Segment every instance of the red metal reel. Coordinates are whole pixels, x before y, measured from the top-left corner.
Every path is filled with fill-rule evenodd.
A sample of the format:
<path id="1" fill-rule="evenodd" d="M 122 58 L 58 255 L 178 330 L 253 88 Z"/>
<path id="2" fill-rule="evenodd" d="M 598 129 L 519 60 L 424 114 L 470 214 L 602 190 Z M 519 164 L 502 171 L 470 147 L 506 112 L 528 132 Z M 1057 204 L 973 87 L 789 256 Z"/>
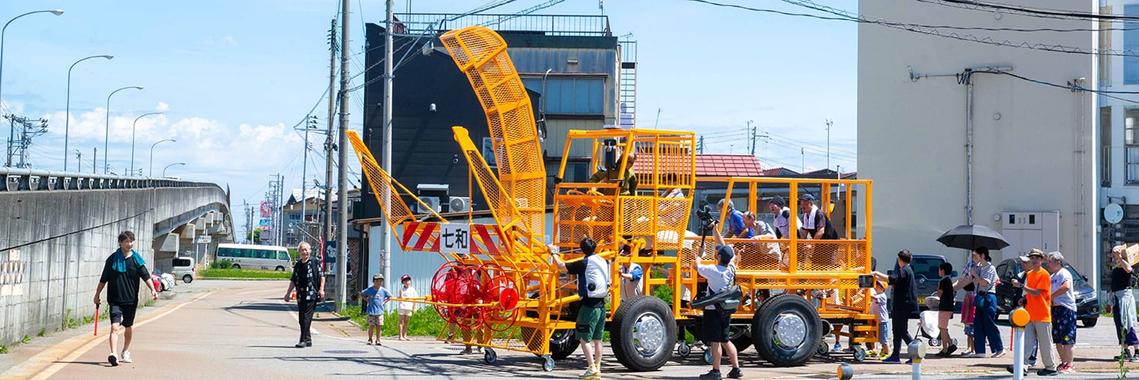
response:
<path id="1" fill-rule="evenodd" d="M 451 296 L 454 294 L 455 282 L 460 271 L 455 262 L 447 262 L 439 267 L 432 279 L 431 291 L 432 299 L 437 302 L 446 303 L 454 303 Z M 453 323 L 452 316 L 452 309 L 450 306 L 437 304 L 433 306 L 437 312 L 444 321 Z"/>
<path id="2" fill-rule="evenodd" d="M 501 274 L 488 280 L 485 286 L 485 300 L 495 305 L 482 307 L 481 309 L 487 327 L 494 331 L 505 331 L 514 325 L 520 315 L 517 306 L 519 299 L 519 286 L 510 275 Z"/>

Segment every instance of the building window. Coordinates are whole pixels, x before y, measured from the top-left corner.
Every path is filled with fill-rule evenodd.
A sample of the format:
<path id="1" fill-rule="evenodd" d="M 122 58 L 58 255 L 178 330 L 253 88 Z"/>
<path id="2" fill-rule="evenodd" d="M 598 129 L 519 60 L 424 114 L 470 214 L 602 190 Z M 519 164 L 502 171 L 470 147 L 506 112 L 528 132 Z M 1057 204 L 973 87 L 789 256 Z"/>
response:
<path id="1" fill-rule="evenodd" d="M 1111 107 L 1101 107 L 1099 123 L 1100 131 L 1100 145 L 1101 179 L 1101 186 L 1106 187 L 1111 187 L 1111 169 L 1112 165 L 1111 144 L 1112 111 Z"/>
<path id="2" fill-rule="evenodd" d="M 1124 144 L 1126 183 L 1129 185 L 1135 185 L 1139 184 L 1139 142 L 1136 141 L 1136 128 L 1139 123 L 1139 108 L 1128 108 L 1125 113 L 1124 136 Z"/>
<path id="3" fill-rule="evenodd" d="M 1134 51 L 1139 49 L 1139 21 L 1128 21 L 1124 23 L 1125 28 L 1124 33 L 1124 50 L 1129 51 Z M 1139 84 L 1139 57 L 1129 56 L 1123 57 L 1124 65 L 1124 84 Z M 1139 16 L 1139 4 L 1129 4 L 1124 7 L 1126 16 Z"/>
<path id="4" fill-rule="evenodd" d="M 523 79 L 524 84 L 529 90 L 541 93 L 546 113 L 551 114 L 590 115 L 603 115 L 605 98 L 605 79 L 596 77 L 562 77 L 558 78 L 548 78 L 545 82 L 545 90 L 543 94 L 543 78 L 527 78 Z"/>

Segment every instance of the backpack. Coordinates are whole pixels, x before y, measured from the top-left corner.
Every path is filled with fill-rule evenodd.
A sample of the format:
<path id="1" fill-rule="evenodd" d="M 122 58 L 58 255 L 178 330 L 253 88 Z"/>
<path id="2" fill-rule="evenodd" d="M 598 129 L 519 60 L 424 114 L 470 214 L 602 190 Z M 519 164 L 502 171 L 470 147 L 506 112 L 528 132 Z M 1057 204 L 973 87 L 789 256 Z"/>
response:
<path id="1" fill-rule="evenodd" d="M 589 298 L 603 298 L 608 294 L 611 278 L 609 265 L 604 259 L 597 255 L 591 255 L 586 258 L 585 280 L 586 288 L 582 293 Z"/>

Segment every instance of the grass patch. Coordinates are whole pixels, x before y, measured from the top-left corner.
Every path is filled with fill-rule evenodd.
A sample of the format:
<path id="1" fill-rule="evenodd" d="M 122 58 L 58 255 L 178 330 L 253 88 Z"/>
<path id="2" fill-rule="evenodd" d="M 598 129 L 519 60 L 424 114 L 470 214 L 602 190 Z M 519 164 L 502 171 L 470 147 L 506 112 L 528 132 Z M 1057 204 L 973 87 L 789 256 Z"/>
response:
<path id="1" fill-rule="evenodd" d="M 237 278 L 260 279 L 282 279 L 286 280 L 290 278 L 291 274 L 286 271 L 254 270 L 246 269 L 222 269 L 208 268 L 200 271 L 199 274 L 202 278 Z"/>
<path id="2" fill-rule="evenodd" d="M 232 266 L 232 260 L 222 259 L 224 260 L 218 260 L 210 263 L 209 269 L 230 269 Z"/>
<path id="3" fill-rule="evenodd" d="M 427 336 L 434 337 L 446 328 L 446 324 L 433 308 L 420 308 L 413 312 L 408 323 L 408 336 Z M 350 304 L 345 306 L 339 314 L 352 320 L 366 332 L 367 326 L 366 314 L 363 313 L 359 305 Z M 395 311 L 386 313 L 382 332 L 382 336 L 398 336 L 398 327 L 399 317 Z"/>
<path id="4" fill-rule="evenodd" d="M 7 347 L 8 346 L 0 345 L 0 354 L 8 354 L 9 352 L 9 351 Z"/>
<path id="5" fill-rule="evenodd" d="M 41 328 L 37 335 L 39 337 L 44 337 L 46 333 L 46 329 L 45 328 Z"/>
<path id="6" fill-rule="evenodd" d="M 31 337 L 24 335 L 21 340 L 21 343 L 26 344 L 30 343 L 31 341 Z"/>

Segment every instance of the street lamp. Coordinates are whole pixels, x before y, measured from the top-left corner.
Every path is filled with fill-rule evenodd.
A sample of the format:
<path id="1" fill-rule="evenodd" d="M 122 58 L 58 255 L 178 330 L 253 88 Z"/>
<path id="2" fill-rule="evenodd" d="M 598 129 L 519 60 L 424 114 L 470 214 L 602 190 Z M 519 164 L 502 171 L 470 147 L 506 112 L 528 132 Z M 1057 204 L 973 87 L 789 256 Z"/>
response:
<path id="1" fill-rule="evenodd" d="M 149 113 L 145 113 L 137 117 L 132 124 L 132 133 L 131 156 L 130 172 L 133 176 L 134 170 L 135 144 L 135 137 L 137 125 L 138 120 L 142 118 L 147 116 L 163 114 L 165 112 L 151 112 Z"/>
<path id="2" fill-rule="evenodd" d="M 7 27 L 15 20 L 28 15 L 39 13 L 51 13 L 58 16 L 65 12 L 61 9 L 55 9 L 53 10 L 40 10 L 28 12 L 14 17 L 6 22 L 0 32 L 0 90 L 2 90 L 2 79 L 3 57 L 4 37 Z M 2 99 L 1 95 L 0 99 Z"/>
<path id="3" fill-rule="evenodd" d="M 150 168 L 149 175 L 150 178 L 153 178 L 153 155 L 155 146 L 161 143 L 166 142 L 176 142 L 176 139 L 172 138 L 167 138 L 154 143 L 150 150 L 150 158 L 149 163 L 150 161 L 149 168 Z"/>
<path id="4" fill-rule="evenodd" d="M 108 164 L 109 130 L 109 118 L 110 110 L 109 106 L 111 97 L 116 93 L 123 90 L 130 89 L 142 90 L 144 87 L 136 86 L 127 86 L 115 90 L 110 93 L 107 98 L 105 111 L 106 115 L 105 139 L 104 150 L 104 157 L 105 175 L 106 173 L 106 168 Z"/>
<path id="5" fill-rule="evenodd" d="M 67 78 L 67 93 L 66 100 L 65 125 L 64 170 L 66 173 L 68 166 L 68 151 L 69 131 L 70 109 L 70 89 L 72 69 L 78 64 L 83 61 L 95 58 L 103 58 L 109 60 L 113 59 L 113 56 L 109 55 L 93 55 L 80 59 L 72 64 L 69 68 Z"/>
<path id="6" fill-rule="evenodd" d="M 163 169 L 162 176 L 164 179 L 166 176 L 166 170 L 173 166 L 177 166 L 179 165 L 183 166 L 186 165 L 185 163 L 181 162 L 176 162 L 178 163 L 173 163 L 169 165 L 168 165 Z"/>

